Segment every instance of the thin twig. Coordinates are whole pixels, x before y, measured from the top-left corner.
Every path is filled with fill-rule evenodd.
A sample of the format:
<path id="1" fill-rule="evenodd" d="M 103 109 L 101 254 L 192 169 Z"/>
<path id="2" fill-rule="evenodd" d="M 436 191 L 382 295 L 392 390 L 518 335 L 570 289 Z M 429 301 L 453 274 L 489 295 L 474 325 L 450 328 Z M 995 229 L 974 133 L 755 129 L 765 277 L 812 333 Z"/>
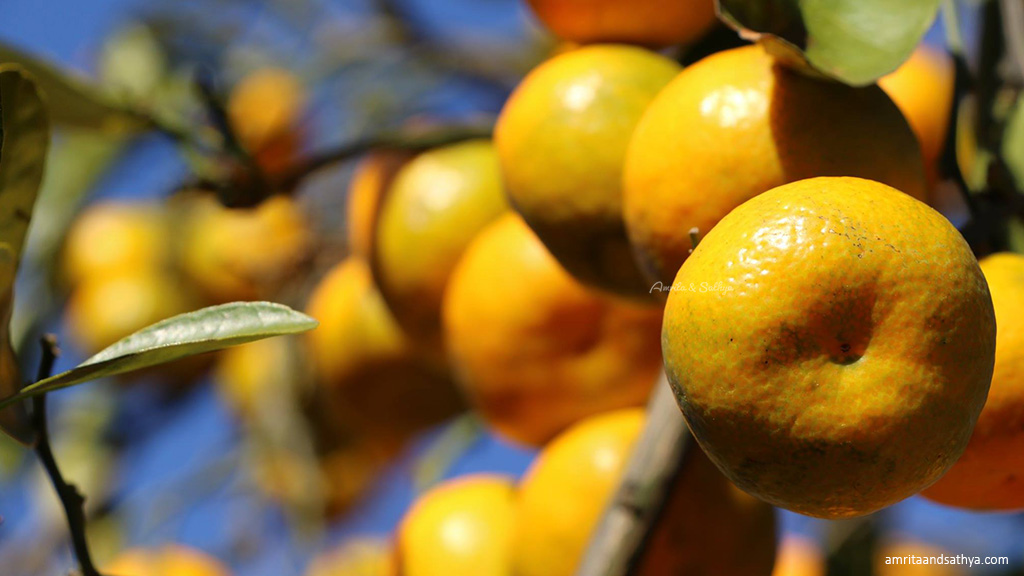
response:
<path id="1" fill-rule="evenodd" d="M 102 576 L 93 564 L 87 541 L 85 527 L 84 497 L 75 486 L 67 483 L 63 478 L 52 451 L 47 424 L 46 394 L 33 397 L 32 423 L 37 435 L 35 450 L 59 498 L 65 512 L 74 550 L 83 576 Z M 36 381 L 44 380 L 51 374 L 55 360 L 59 353 L 55 337 L 48 334 L 41 338 L 42 356 Z"/>
<path id="2" fill-rule="evenodd" d="M 395 149 L 417 151 L 478 138 L 489 138 L 493 130 L 493 125 L 488 123 L 479 125 L 447 126 L 426 131 L 383 133 L 363 138 L 311 156 L 284 172 L 282 176 L 274 180 L 275 188 L 282 190 L 291 190 L 306 177 L 322 168 L 342 162 L 376 149 Z"/>
<path id="3" fill-rule="evenodd" d="M 217 193 L 223 204 L 233 207 L 254 206 L 272 194 L 292 191 L 308 177 L 321 169 L 341 163 L 374 150 L 383 149 L 418 151 L 479 138 L 489 138 L 493 131 L 493 123 L 482 123 L 439 127 L 427 130 L 401 131 L 377 134 L 342 144 L 337 147 L 319 152 L 301 160 L 275 177 L 269 179 L 269 186 L 249 187 L 242 184 L 191 177 L 176 187 L 172 192 L 195 189 L 208 190 Z"/>
<path id="4" fill-rule="evenodd" d="M 575 576 L 629 576 L 637 570 L 654 527 L 663 511 L 663 504 L 674 480 L 679 474 L 686 454 L 693 442 L 664 373 L 657 382 L 648 406 L 646 423 L 633 451 L 617 491 L 589 543 L 588 549 Z"/>

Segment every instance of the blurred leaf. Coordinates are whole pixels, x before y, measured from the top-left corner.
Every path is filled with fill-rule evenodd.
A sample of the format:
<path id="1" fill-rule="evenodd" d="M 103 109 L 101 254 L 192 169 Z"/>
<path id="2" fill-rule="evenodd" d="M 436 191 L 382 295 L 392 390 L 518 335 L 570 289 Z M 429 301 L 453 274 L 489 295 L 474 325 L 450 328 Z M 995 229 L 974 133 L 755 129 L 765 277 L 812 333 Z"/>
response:
<path id="1" fill-rule="evenodd" d="M 1019 254 L 1024 254 L 1024 223 L 1018 218 L 1013 218 L 1008 221 L 1007 226 L 1008 238 L 1007 236 L 1008 246 L 1010 250 Z"/>
<path id="2" fill-rule="evenodd" d="M 975 193 L 982 191 L 987 187 L 988 170 L 993 158 L 990 152 L 980 147 L 977 140 L 977 108 L 976 99 L 971 95 L 966 95 L 961 101 L 957 114 L 955 130 L 955 152 L 957 164 L 968 190 Z"/>
<path id="3" fill-rule="evenodd" d="M 159 43 L 147 26 L 136 24 L 122 28 L 105 42 L 99 58 L 99 76 L 103 84 L 134 102 L 149 101 L 153 96 L 167 72 L 166 58 Z"/>
<path id="4" fill-rule="evenodd" d="M 469 413 L 458 418 L 448 426 L 420 458 L 416 464 L 413 474 L 415 492 L 419 494 L 424 492 L 441 481 L 456 460 L 466 452 L 472 444 L 478 440 L 484 432 L 483 422 L 473 413 Z"/>
<path id="5" fill-rule="evenodd" d="M 0 62 L 18 64 L 31 73 L 43 92 L 53 114 L 53 123 L 58 124 L 103 131 L 111 133 L 127 133 L 141 131 L 147 129 L 151 123 L 145 116 L 122 105 L 96 87 L 53 66 L 3 43 L 0 43 Z"/>
<path id="6" fill-rule="evenodd" d="M 78 367 L 26 387 L 18 395 L 0 400 L 0 408 L 22 399 L 104 377 L 133 371 L 173 361 L 181 358 L 275 336 L 305 332 L 319 325 L 316 320 L 283 305 L 266 302 L 236 302 L 206 308 L 172 317 L 152 325 L 121 340 L 92 357 Z"/>
<path id="7" fill-rule="evenodd" d="M 108 136 L 100 132 L 81 130 L 63 130 L 55 133 L 49 149 L 42 184 L 36 203 L 35 212 L 46 216 L 34 220 L 28 234 L 22 257 L 24 263 L 17 279 L 18 291 L 11 323 L 12 340 L 22 359 L 26 358 L 26 344 L 33 345 L 42 334 L 44 322 L 53 315 L 62 300 L 55 277 L 55 270 L 66 231 L 86 196 L 119 157 L 121 151 L 130 143 L 131 139 Z"/>
<path id="8" fill-rule="evenodd" d="M 791 63 L 804 61 L 817 71 L 848 84 L 858 86 L 871 84 L 884 75 L 894 70 L 909 57 L 935 19 L 942 0 L 770 0 L 717 0 L 722 18 L 748 39 L 764 41 L 769 50 Z"/>
<path id="9" fill-rule="evenodd" d="M 1024 95 L 1017 100 L 1011 112 L 1005 128 L 1002 143 L 1002 154 L 1006 164 L 1013 176 L 1018 189 L 1024 189 Z"/>
<path id="10" fill-rule="evenodd" d="M 34 83 L 16 66 L 0 64 L 0 196 L 0 395 L 7 396 L 17 392 L 22 384 L 21 373 L 11 344 L 9 327 L 13 304 L 13 287 L 26 235 L 44 170 L 49 138 L 49 127 L 47 112 Z M 29 444 L 34 439 L 23 403 L 0 412 L 0 428 L 20 441 Z"/>

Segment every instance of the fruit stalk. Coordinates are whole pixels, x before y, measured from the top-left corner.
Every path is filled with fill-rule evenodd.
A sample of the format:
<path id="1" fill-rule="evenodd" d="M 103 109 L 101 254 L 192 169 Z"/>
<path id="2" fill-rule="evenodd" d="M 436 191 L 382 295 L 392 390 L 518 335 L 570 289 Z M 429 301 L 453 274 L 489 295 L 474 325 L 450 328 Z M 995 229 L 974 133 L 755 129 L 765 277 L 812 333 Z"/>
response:
<path id="1" fill-rule="evenodd" d="M 102 576 L 93 564 L 87 542 L 85 528 L 84 497 L 75 486 L 66 482 L 61 473 L 51 448 L 47 424 L 46 405 L 46 395 L 43 394 L 32 398 L 32 425 L 35 429 L 37 440 L 34 448 L 60 500 L 66 516 L 74 550 L 83 576 Z M 43 350 L 36 381 L 45 379 L 51 374 L 54 362 L 59 352 L 54 335 L 45 335 L 41 340 Z"/>
<path id="2" fill-rule="evenodd" d="M 680 471 L 685 456 L 692 444 L 692 439 L 677 404 L 666 376 L 663 371 L 656 384 L 647 408 L 647 421 L 628 462 L 623 478 L 593 535 L 576 576 L 628 576 L 633 573 L 643 555 L 649 535 L 658 519 L 670 487 Z"/>

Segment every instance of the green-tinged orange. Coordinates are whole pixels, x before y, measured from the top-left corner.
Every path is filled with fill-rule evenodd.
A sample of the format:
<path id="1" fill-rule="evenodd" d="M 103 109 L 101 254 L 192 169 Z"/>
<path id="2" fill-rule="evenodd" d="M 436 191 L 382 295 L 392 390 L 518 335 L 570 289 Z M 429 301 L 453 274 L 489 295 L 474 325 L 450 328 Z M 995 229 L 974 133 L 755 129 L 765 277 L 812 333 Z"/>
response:
<path id="1" fill-rule="evenodd" d="M 645 420 L 642 409 L 627 409 L 594 416 L 578 423 L 558 437 L 543 450 L 522 481 L 517 499 L 518 514 L 513 549 L 514 575 L 519 576 L 574 576 L 594 530 L 616 489 Z M 681 475 L 674 483 L 637 572 L 638 576 L 693 575 L 770 576 L 774 560 L 774 512 L 771 507 L 737 490 L 721 475 L 696 446 L 686 457 Z"/>
<path id="2" fill-rule="evenodd" d="M 63 255 L 63 269 L 65 278 L 71 287 L 92 278 L 142 268 L 158 268 L 168 266 L 171 258 L 170 233 L 166 219 L 157 204 L 115 202 L 107 201 L 89 206 L 75 219 L 67 233 Z"/>
<path id="3" fill-rule="evenodd" d="M 985 279 L 966 241 L 943 216 L 918 200 L 880 183 L 856 178 L 814 178 L 781 186 L 754 198 L 730 213 L 706 236 L 680 270 L 666 305 L 663 338 L 666 370 L 691 430 L 712 460 L 737 486 L 770 503 L 811 516 L 838 518 L 867 514 L 922 491 L 941 477 L 963 453 L 988 392 L 995 354 L 995 316 Z"/>
<path id="4" fill-rule="evenodd" d="M 622 212 L 622 171 L 627 145 L 640 116 L 654 97 L 682 69 L 674 61 L 648 50 L 622 45 L 595 45 L 574 50 L 550 59 L 528 74 L 503 108 L 494 136 L 510 201 L 564 267 L 584 283 L 619 294 L 649 298 L 650 283 L 645 281 L 635 264 L 626 235 Z"/>
<path id="5" fill-rule="evenodd" d="M 376 235 L 373 269 L 380 290 L 398 322 L 418 346 L 439 354 L 443 348 L 440 331 L 440 306 L 450 274 L 466 246 L 483 227 L 508 209 L 502 185 L 497 155 L 490 140 L 474 140 L 426 151 L 406 164 L 395 177 L 382 207 Z"/>
<path id="6" fill-rule="evenodd" d="M 274 300 L 279 290 L 296 276 L 311 254 L 313 238 L 307 227 L 307 219 L 293 199 L 275 195 L 253 208 L 239 209 L 225 208 L 212 196 L 203 195 L 187 199 L 186 214 L 181 232 L 180 251 L 181 268 L 185 276 L 206 298 L 215 303 L 254 300 Z"/>
<path id="7" fill-rule="evenodd" d="M 511 540 L 515 522 L 514 487 L 511 479 L 490 475 L 476 475 L 461 478 L 441 484 L 419 497 L 400 524 L 397 534 L 397 565 L 396 576 L 511 576 Z"/>
<path id="8" fill-rule="evenodd" d="M 305 311 L 320 322 L 319 327 L 306 335 L 309 357 L 337 417 L 356 429 L 367 431 L 382 441 L 386 438 L 398 445 L 404 443 L 411 435 L 456 413 L 462 407 L 460 395 L 445 373 L 422 357 L 394 320 L 372 280 L 368 266 L 358 258 L 350 257 L 330 270 L 313 291 Z"/>
<path id="9" fill-rule="evenodd" d="M 760 45 L 753 45 L 716 53 L 687 68 L 658 95 L 641 118 L 627 151 L 624 181 L 624 211 L 627 230 L 642 269 L 654 280 L 669 285 L 693 246 L 688 232 L 694 228 L 703 236 L 734 208 L 763 192 L 789 182 L 817 176 L 856 176 L 882 182 L 923 200 L 927 189 L 923 160 L 916 138 L 898 108 L 878 86 L 859 88 L 809 78 L 780 66 Z"/>
<path id="10" fill-rule="evenodd" d="M 662 310 L 624 302 L 583 286 L 564 270 L 518 215 L 511 212 L 489 226 L 473 241 L 453 273 L 444 303 L 444 328 L 453 367 L 476 410 L 497 432 L 523 443 L 541 445 L 582 417 L 608 410 L 644 404 L 661 368 L 659 340 Z"/>
<path id="11" fill-rule="evenodd" d="M 175 277 L 163 271 L 142 268 L 138 268 L 86 279 L 72 291 L 65 313 L 70 339 L 85 354 L 92 355 L 121 339 L 156 322 L 200 307 L 188 295 Z"/>
<path id="12" fill-rule="evenodd" d="M 985 258 L 979 262 L 991 292 L 998 327 L 996 341 L 995 364 L 991 384 L 985 405 L 966 450 L 959 460 L 945 476 L 922 494 L 928 498 L 944 504 L 979 510 L 1014 510 L 1024 508 L 1024 254 L 999 253 Z"/>
<path id="13" fill-rule="evenodd" d="M 387 150 L 378 150 L 371 153 L 361 160 L 356 169 L 349 186 L 346 207 L 346 227 L 349 253 L 368 260 L 372 258 L 377 222 L 384 196 L 398 171 L 412 156 L 407 152 Z"/>

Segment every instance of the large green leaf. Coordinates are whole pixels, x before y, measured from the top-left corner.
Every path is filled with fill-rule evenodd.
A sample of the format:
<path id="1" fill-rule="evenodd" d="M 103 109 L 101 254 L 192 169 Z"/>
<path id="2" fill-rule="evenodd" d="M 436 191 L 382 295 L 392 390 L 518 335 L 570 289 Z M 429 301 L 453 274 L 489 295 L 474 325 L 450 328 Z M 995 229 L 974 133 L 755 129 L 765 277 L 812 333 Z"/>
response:
<path id="1" fill-rule="evenodd" d="M 146 129 L 150 124 L 148 118 L 103 92 L 96 86 L 6 44 L 0 42 L 0 63 L 14 63 L 23 67 L 31 73 L 45 95 L 51 110 L 54 123 L 74 127 L 105 131 L 112 134 L 136 132 Z"/>
<path id="2" fill-rule="evenodd" d="M 13 305 L 13 286 L 28 228 L 44 170 L 49 138 L 49 126 L 47 111 L 33 82 L 16 66 L 0 64 L 0 132 L 2 139 L 0 146 L 0 395 L 6 396 L 15 393 L 21 387 L 22 378 L 11 344 L 9 323 Z M 0 411 L 0 428 L 22 442 L 29 443 L 33 440 L 23 403 Z"/>
<path id="3" fill-rule="evenodd" d="M 138 370 L 190 356 L 270 337 L 309 331 L 318 325 L 316 320 L 282 305 L 266 302 L 236 302 L 207 308 L 166 319 L 131 335 L 110 346 L 75 368 L 25 387 L 17 395 L 0 400 L 0 408 L 30 397 L 104 377 Z"/>
<path id="4" fill-rule="evenodd" d="M 763 40 L 775 53 L 782 53 L 791 60 L 804 60 L 815 70 L 827 76 L 855 86 L 868 85 L 895 69 L 908 58 L 936 17 L 942 0 L 717 0 L 721 17 L 748 38 Z"/>

